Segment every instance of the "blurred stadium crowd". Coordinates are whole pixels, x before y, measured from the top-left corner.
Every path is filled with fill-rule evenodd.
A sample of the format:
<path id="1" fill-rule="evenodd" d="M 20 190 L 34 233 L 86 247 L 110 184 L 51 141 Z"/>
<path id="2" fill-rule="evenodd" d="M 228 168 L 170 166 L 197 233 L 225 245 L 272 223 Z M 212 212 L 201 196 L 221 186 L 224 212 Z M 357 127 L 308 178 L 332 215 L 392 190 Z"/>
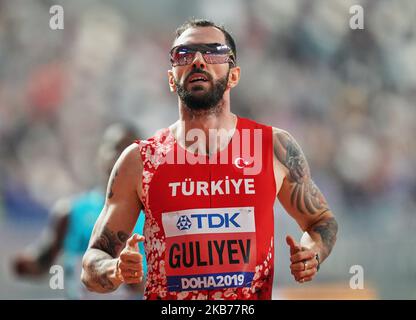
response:
<path id="1" fill-rule="evenodd" d="M 416 236 L 411 234 L 416 226 L 416 106 L 416 2 L 412 0 L 386 1 L 321 0 L 197 1 L 66 1 L 30 0 L 0 1 L 0 209 L 3 221 L 33 221 L 44 216 L 47 209 L 57 198 L 79 192 L 96 183 L 95 168 L 98 143 L 106 126 L 117 121 L 130 121 L 147 136 L 175 121 L 177 114 L 176 96 L 169 94 L 166 75 L 169 68 L 168 52 L 177 26 L 190 16 L 209 18 L 226 26 L 234 36 L 237 44 L 237 60 L 242 69 L 242 80 L 232 94 L 232 108 L 235 113 L 288 130 L 300 143 L 310 163 L 314 179 L 326 195 L 341 221 L 340 236 L 347 240 L 364 242 L 365 257 L 371 262 L 373 250 L 384 252 L 384 245 L 379 248 L 367 243 L 398 239 L 396 243 L 415 244 Z M 351 30 L 349 26 L 349 7 L 355 4 L 362 4 L 365 14 L 364 30 Z M 49 28 L 50 6 L 61 3 L 65 13 L 65 29 L 53 31 Z M 339 264 L 329 261 L 334 278 L 340 273 Z M 340 247 L 352 254 L 357 248 L 341 242 Z M 414 270 L 415 258 L 399 262 Z M 413 273 L 412 284 L 416 283 L 414 272 L 401 269 L 400 274 Z M 385 278 L 381 264 L 378 271 Z"/>

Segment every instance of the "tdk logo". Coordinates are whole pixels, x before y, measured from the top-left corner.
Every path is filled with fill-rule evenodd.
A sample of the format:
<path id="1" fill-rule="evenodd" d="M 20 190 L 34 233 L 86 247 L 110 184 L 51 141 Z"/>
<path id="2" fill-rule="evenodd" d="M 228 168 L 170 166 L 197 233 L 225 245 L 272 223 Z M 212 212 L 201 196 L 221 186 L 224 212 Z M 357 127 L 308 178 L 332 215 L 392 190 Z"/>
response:
<path id="1" fill-rule="evenodd" d="M 189 230 L 192 225 L 192 223 L 189 218 L 185 215 L 181 215 L 178 220 L 176 225 L 179 230 Z"/>
<path id="2" fill-rule="evenodd" d="M 216 234 L 222 234 L 238 232 L 251 233 L 256 231 L 256 224 L 254 211 L 255 207 L 222 207 L 218 208 L 196 208 L 162 213 L 161 217 L 166 238 L 181 236 L 185 237 L 191 235 Z M 234 249 L 230 247 L 231 253 Z"/>
<path id="3" fill-rule="evenodd" d="M 212 228 L 221 228 L 223 227 L 228 228 L 232 225 L 237 228 L 242 228 L 235 220 L 239 215 L 239 211 L 231 215 L 227 213 L 223 214 L 218 214 L 214 213 L 210 214 L 193 214 L 189 217 L 197 219 L 197 226 L 199 230 L 205 227 Z"/>

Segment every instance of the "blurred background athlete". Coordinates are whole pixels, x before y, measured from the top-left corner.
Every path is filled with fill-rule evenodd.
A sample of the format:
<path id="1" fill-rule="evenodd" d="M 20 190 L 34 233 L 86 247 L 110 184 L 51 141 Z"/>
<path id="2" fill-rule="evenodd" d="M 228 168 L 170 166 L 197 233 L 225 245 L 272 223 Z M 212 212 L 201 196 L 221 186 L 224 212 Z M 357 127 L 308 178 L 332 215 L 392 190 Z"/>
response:
<path id="1" fill-rule="evenodd" d="M 143 294 L 143 285 L 129 285 L 115 294 L 107 296 L 98 295 L 87 291 L 81 284 L 79 278 L 81 270 L 81 259 L 87 247 L 94 224 L 101 210 L 105 200 L 105 184 L 111 172 L 112 167 L 122 151 L 138 137 L 138 133 L 134 127 L 126 124 L 116 123 L 107 128 L 98 151 L 98 163 L 100 170 L 99 185 L 83 193 L 68 199 L 60 199 L 51 210 L 51 223 L 44 231 L 38 244 L 30 246 L 22 252 L 17 254 L 13 262 L 13 269 L 20 278 L 35 279 L 49 273 L 50 268 L 57 260 L 59 256 L 63 253 L 65 289 L 66 296 L 71 299 L 100 299 L 104 298 L 115 299 L 119 298 L 130 299 L 141 299 Z M 134 232 L 143 233 L 144 215 L 139 216 Z M 139 251 L 144 252 L 144 248 L 141 243 Z M 146 270 L 146 262 L 144 261 L 143 269 Z"/>

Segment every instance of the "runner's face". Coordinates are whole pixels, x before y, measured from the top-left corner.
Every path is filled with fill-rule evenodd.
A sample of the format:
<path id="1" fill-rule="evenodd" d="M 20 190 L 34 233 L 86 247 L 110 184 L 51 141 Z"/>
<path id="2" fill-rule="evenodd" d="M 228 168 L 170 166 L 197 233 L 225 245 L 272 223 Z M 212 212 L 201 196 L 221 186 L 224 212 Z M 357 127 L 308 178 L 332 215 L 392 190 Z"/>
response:
<path id="1" fill-rule="evenodd" d="M 222 98 L 226 90 L 229 90 L 228 82 L 228 78 L 231 66 L 227 63 L 219 64 L 207 64 L 201 53 L 197 52 L 191 64 L 182 66 L 174 66 L 169 72 L 169 84 L 174 87 L 181 99 L 192 109 L 209 109 L 219 102 L 218 100 Z M 183 32 L 179 38 L 175 40 L 173 46 L 205 43 L 203 44 L 213 43 L 226 44 L 225 37 L 223 33 L 218 29 L 214 27 L 198 27 L 194 28 L 190 28 Z M 195 81 L 194 77 L 198 75 L 204 76 L 206 80 Z"/>

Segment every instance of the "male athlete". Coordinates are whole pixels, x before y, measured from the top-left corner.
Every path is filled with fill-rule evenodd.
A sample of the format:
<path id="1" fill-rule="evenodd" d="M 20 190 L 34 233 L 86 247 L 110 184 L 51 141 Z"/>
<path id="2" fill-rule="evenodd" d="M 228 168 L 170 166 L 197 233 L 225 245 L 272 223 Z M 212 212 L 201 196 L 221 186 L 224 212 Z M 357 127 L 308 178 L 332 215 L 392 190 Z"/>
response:
<path id="1" fill-rule="evenodd" d="M 87 247 L 96 220 L 102 209 L 105 199 L 105 187 L 102 183 L 104 178 L 106 182 L 117 159 L 125 148 L 131 144 L 137 137 L 137 132 L 133 127 L 119 123 L 108 126 L 105 132 L 99 148 L 98 159 L 100 168 L 99 177 L 100 183 L 94 188 L 71 198 L 58 200 L 52 211 L 52 222 L 44 231 L 40 242 L 35 246 L 30 246 L 23 252 L 17 254 L 13 261 L 13 269 L 19 277 L 37 278 L 48 273 L 50 268 L 62 252 L 65 274 L 65 292 L 67 297 L 71 299 L 87 299 L 98 298 L 98 296 L 85 291 L 79 280 L 81 259 Z M 143 287 L 136 285 L 129 285 L 125 290 L 109 296 L 110 299 L 123 298 L 140 299 L 143 294 Z M 144 215 L 142 214 L 138 220 L 135 228 L 135 232 L 142 232 L 144 224 Z M 140 248 L 143 254 L 145 248 Z M 143 265 L 144 271 L 147 266 Z"/>
<path id="2" fill-rule="evenodd" d="M 296 281 L 303 283 L 313 279 L 322 263 L 329 255 L 336 241 L 337 223 L 324 197 L 312 180 L 308 164 L 302 151 L 292 136 L 285 131 L 236 116 L 230 110 L 230 92 L 240 81 L 240 68 L 237 64 L 235 43 L 230 34 L 221 27 L 207 20 L 190 20 L 178 29 L 170 54 L 172 68 L 168 72 L 169 89 L 178 94 L 179 120 L 150 139 L 137 142 L 126 149 L 115 164 L 111 176 L 105 205 L 93 231 L 89 247 L 83 258 L 82 282 L 92 291 L 105 292 L 113 291 L 122 283 L 140 283 L 143 275 L 141 264 L 144 258 L 132 248 L 144 240 L 148 271 L 145 287 L 145 299 L 271 299 L 274 267 L 274 232 L 273 207 L 276 197 L 305 232 L 299 244 L 289 235 L 286 240 L 290 248 L 291 271 Z M 144 235 L 131 234 L 139 211 L 143 206 L 146 216 Z M 249 146 L 254 147 L 254 156 L 246 151 Z"/>

